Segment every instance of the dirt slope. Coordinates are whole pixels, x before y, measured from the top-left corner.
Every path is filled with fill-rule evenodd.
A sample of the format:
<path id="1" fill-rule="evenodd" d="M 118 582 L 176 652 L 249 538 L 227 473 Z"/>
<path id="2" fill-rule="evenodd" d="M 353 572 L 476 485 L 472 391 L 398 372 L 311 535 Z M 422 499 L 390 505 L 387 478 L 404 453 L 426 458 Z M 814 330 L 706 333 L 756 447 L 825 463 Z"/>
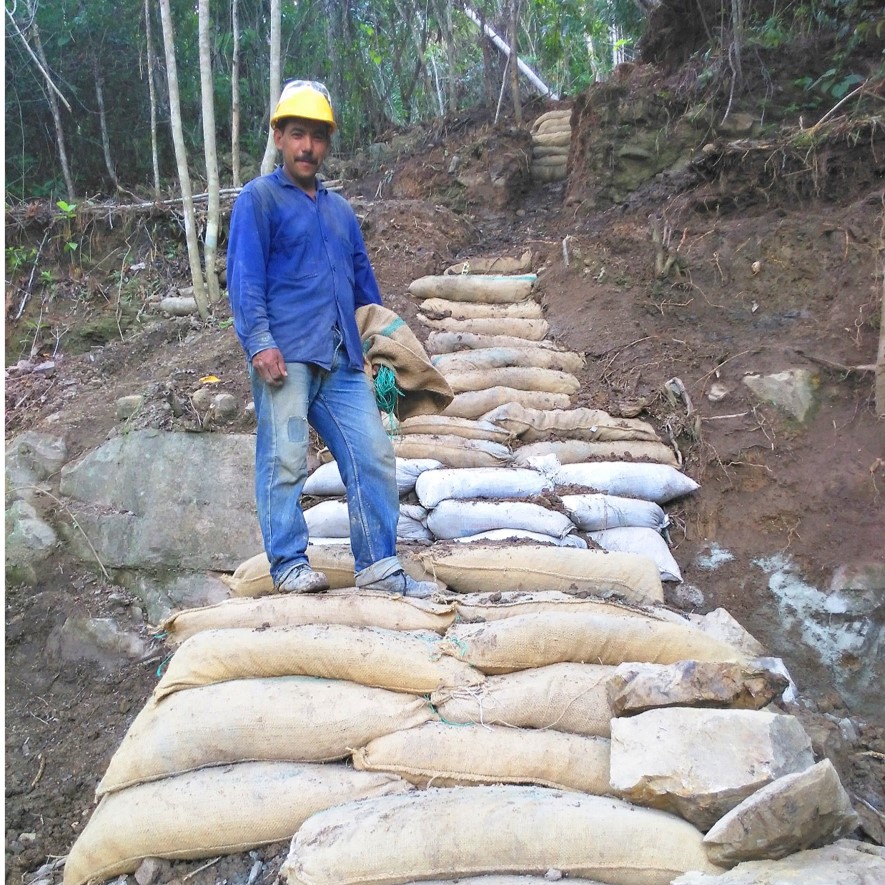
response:
<path id="1" fill-rule="evenodd" d="M 816 748 L 832 755 L 846 783 L 862 799 L 882 811 L 883 713 L 854 689 L 873 662 L 847 655 L 825 663 L 803 630 L 804 600 L 777 595 L 762 563 L 788 556 L 807 585 L 826 595 L 840 567 L 882 566 L 885 525 L 885 434 L 874 414 L 872 375 L 866 370 L 877 350 L 884 222 L 882 126 L 869 126 L 863 139 L 839 135 L 805 159 L 776 147 L 739 150 L 720 139 L 688 176 L 657 176 L 614 206 L 587 201 L 595 184 L 575 148 L 569 183 L 535 186 L 527 175 L 527 133 L 494 128 L 480 118 L 457 121 L 414 135 L 414 150 L 347 179 L 345 190 L 362 218 L 369 248 L 388 305 L 422 332 L 405 292 L 410 280 L 469 256 L 534 253 L 538 295 L 557 341 L 588 356 L 578 403 L 649 419 L 678 449 L 701 491 L 675 508 L 673 540 L 686 585 L 671 602 L 703 613 L 722 605 L 788 666 L 805 700 Z M 48 638 L 69 613 L 112 614 L 147 628 L 128 595 L 58 554 L 35 587 L 6 588 L 6 823 L 7 883 L 18 885 L 51 857 L 64 854 L 92 810 L 92 793 L 110 757 L 154 684 L 157 659 L 138 664 L 72 665 L 56 656 Z M 27 428 L 65 434 L 72 453 L 99 445 L 116 424 L 115 400 L 140 392 L 149 399 L 142 421 L 161 427 L 189 427 L 162 405 L 199 387 L 199 378 L 212 372 L 244 402 L 250 398 L 241 354 L 223 308 L 208 327 L 186 318 L 157 320 L 122 303 L 109 276 L 59 265 L 52 297 L 35 298 L 19 322 L 7 323 L 7 365 L 37 346 L 36 359 L 55 357 L 54 372 L 9 375 L 6 388 L 6 439 Z M 146 261 L 146 272 L 128 276 L 132 303 L 185 278 L 186 262 L 161 258 L 176 243 L 169 228 L 139 224 L 125 228 L 130 265 Z M 816 373 L 816 407 L 805 425 L 760 400 L 741 382 L 744 375 L 780 372 L 801 367 Z M 272 881 L 283 845 L 195 870 L 202 864 L 162 864 L 156 881 L 220 882 Z M 120 247 L 120 236 L 95 224 L 92 254 Z M 697 558 L 719 547 L 731 556 L 713 573 Z M 666 396 L 665 383 L 680 378 L 692 407 Z M 75 327 L 92 322 L 97 338 L 74 347 Z M 655 266 L 662 253 L 676 256 L 665 276 Z M 26 225 L 16 233 L 23 240 L 41 235 Z M 579 129 L 577 143 L 590 144 L 593 133 Z M 881 599 L 870 630 L 881 624 Z M 666 250 L 652 240 L 656 226 Z"/>

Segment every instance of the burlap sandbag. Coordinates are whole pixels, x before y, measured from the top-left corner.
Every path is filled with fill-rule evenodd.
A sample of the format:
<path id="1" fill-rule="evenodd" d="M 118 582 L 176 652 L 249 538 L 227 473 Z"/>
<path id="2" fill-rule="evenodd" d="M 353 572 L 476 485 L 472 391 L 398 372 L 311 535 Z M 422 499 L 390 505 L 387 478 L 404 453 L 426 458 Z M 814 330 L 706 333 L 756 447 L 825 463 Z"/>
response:
<path id="1" fill-rule="evenodd" d="M 523 274 L 531 271 L 533 256 L 532 250 L 528 249 L 518 258 L 504 256 L 471 258 L 450 266 L 444 271 L 444 275 L 479 274 Z"/>
<path id="2" fill-rule="evenodd" d="M 453 392 L 457 394 L 467 391 L 476 391 L 498 386 L 514 388 L 521 390 L 568 394 L 577 393 L 580 388 L 580 383 L 574 375 L 554 369 L 514 367 L 500 367 L 474 370 L 445 372 L 445 376 Z"/>
<path id="3" fill-rule="evenodd" d="M 535 342 L 544 339 L 550 330 L 546 319 L 531 319 L 484 317 L 465 319 L 433 319 L 420 315 L 418 321 L 434 330 L 478 334 L 511 336 Z"/>
<path id="4" fill-rule="evenodd" d="M 490 676 L 482 686 L 469 690 L 441 690 L 431 695 L 431 702 L 444 722 L 507 726 L 515 728 L 552 729 L 562 732 L 590 736 L 610 737 L 612 712 L 607 694 L 607 684 L 616 667 L 578 663 L 559 663 L 501 675 Z"/>
<path id="5" fill-rule="evenodd" d="M 436 539 L 451 540 L 480 532 L 503 528 L 522 529 L 561 538 L 575 531 L 575 524 L 563 514 L 541 505 L 523 501 L 456 500 L 450 499 L 441 501 L 428 515 L 427 527 Z"/>
<path id="6" fill-rule="evenodd" d="M 527 876 L 503 874 L 496 875 L 439 880 L 440 879 L 426 880 L 420 883 L 415 882 L 407 883 L 407 885 L 548 885 L 551 880 L 548 876 Z M 576 878 L 569 876 L 568 885 L 605 885 L 597 880 L 591 880 L 583 878 Z"/>
<path id="7" fill-rule="evenodd" d="M 532 124 L 531 131 L 536 132 L 546 125 L 560 125 L 571 118 L 572 108 L 568 107 L 566 108 L 557 108 L 543 113 L 536 118 Z"/>
<path id="8" fill-rule="evenodd" d="M 480 302 L 460 302 L 436 298 L 425 299 L 420 308 L 420 313 L 432 319 L 445 318 L 450 318 L 459 320 L 477 318 L 538 319 L 542 318 L 542 309 L 540 304 L 532 300 L 505 304 L 488 304 Z"/>
<path id="9" fill-rule="evenodd" d="M 510 433 L 486 421 L 439 415 L 423 415 L 410 418 L 398 423 L 395 432 L 403 436 L 419 434 L 427 435 L 440 434 L 459 437 L 466 439 L 482 440 L 505 444 L 511 441 L 513 437 Z M 441 462 L 436 461 L 437 465 L 441 467 Z"/>
<path id="10" fill-rule="evenodd" d="M 382 366 L 394 370 L 397 390 L 396 414 L 404 419 L 410 415 L 441 412 L 450 401 L 453 395 L 444 378 L 433 366 L 426 351 L 420 341 L 397 314 L 378 304 L 369 304 L 356 309 L 355 315 L 363 347 L 364 360 L 370 377 Z"/>
<path id="11" fill-rule="evenodd" d="M 548 348 L 528 345 L 524 347 L 498 347 L 467 350 L 433 356 L 432 362 L 443 373 L 452 372 L 473 371 L 512 366 L 516 367 L 552 369 L 572 373 L 579 371 L 585 366 L 585 360 L 582 355 L 574 352 L 553 350 Z"/>
<path id="12" fill-rule="evenodd" d="M 706 858 L 701 833 L 686 821 L 664 812 L 635 807 L 624 801 L 543 787 L 504 786 L 464 787 L 424 791 L 345 804 L 313 816 L 297 833 L 280 874 L 289 885 L 393 885 L 436 878 L 518 871 L 541 876 L 553 867 L 567 876 L 597 878 L 612 885 L 667 885 L 684 871 L 720 872 Z"/>
<path id="13" fill-rule="evenodd" d="M 544 146 L 562 146 L 569 145 L 571 140 L 571 133 L 570 129 L 564 130 L 534 134 L 532 137 L 533 144 Z"/>
<path id="14" fill-rule="evenodd" d="M 534 341 L 508 335 L 491 335 L 462 332 L 446 332 L 436 331 L 430 333 L 427 338 L 426 344 L 428 351 L 432 354 L 440 354 L 472 349 L 503 347 L 519 347 L 542 348 L 557 351 L 561 349 L 553 342 L 548 340 Z"/>
<path id="15" fill-rule="evenodd" d="M 511 276 L 477 275 L 469 275 L 426 276 L 411 282 L 408 291 L 413 297 L 421 300 L 434 297 L 457 301 L 496 303 L 509 303 L 526 301 L 530 296 L 537 277 L 533 274 Z"/>
<path id="16" fill-rule="evenodd" d="M 422 458 L 432 456 L 448 467 L 487 467 L 504 466 L 510 462 L 512 455 L 509 448 L 501 443 L 479 439 L 466 439 L 457 435 L 447 434 L 412 434 L 392 439 L 395 452 L 403 457 Z"/>
<path id="17" fill-rule="evenodd" d="M 457 620 L 469 623 L 488 621 L 537 612 L 571 612 L 589 614 L 608 614 L 685 622 L 685 618 L 666 609 L 653 606 L 638 606 L 612 600 L 603 600 L 590 597 L 583 598 L 559 591 L 549 590 L 536 592 L 517 591 L 486 593 L 469 593 L 458 596 L 455 602 Z"/>
<path id="18" fill-rule="evenodd" d="M 556 146 L 551 146 L 537 145 L 533 147 L 532 154 L 533 160 L 537 160 L 543 158 L 555 158 L 561 161 L 568 158 L 570 150 L 570 145 Z"/>
<path id="19" fill-rule="evenodd" d="M 740 651 L 690 625 L 640 618 L 611 615 L 548 612 L 525 615 L 479 624 L 454 624 L 446 633 L 440 645 L 443 652 L 471 664 L 486 673 L 499 674 L 564 662 L 616 665 L 627 662 L 667 664 L 685 660 L 724 662 L 740 662 L 746 659 Z"/>
<path id="20" fill-rule="evenodd" d="M 653 559 L 658 567 L 662 581 L 682 583 L 681 571 L 664 537 L 655 528 L 640 526 L 617 526 L 595 531 L 589 532 L 593 542 L 603 549 L 610 551 L 641 553 Z"/>
<path id="21" fill-rule="evenodd" d="M 545 183 L 561 181 L 567 178 L 567 165 L 552 167 L 535 167 L 534 164 L 531 168 L 531 176 L 534 181 Z"/>
<path id="22" fill-rule="evenodd" d="M 334 680 L 295 676 L 287 677 L 241 679 L 201 686 L 174 693 L 158 701 L 150 699 L 129 728 L 97 788 L 96 795 L 214 765 L 253 761 L 326 762 L 347 758 L 354 747 L 362 746 L 380 735 L 422 724 L 434 716 L 425 698 Z"/>
<path id="23" fill-rule="evenodd" d="M 610 747 L 607 739 L 582 736 L 551 730 L 516 729 L 499 726 L 466 726 L 432 722 L 415 728 L 397 732 L 377 738 L 353 754 L 353 765 L 358 770 L 382 771 L 398 775 L 418 786 L 444 787 L 502 783 L 529 784 L 575 790 L 599 796 L 609 792 Z"/>
<path id="24" fill-rule="evenodd" d="M 532 168 L 533 172 L 539 169 L 564 169 L 567 165 L 567 154 L 562 155 L 548 156 L 534 156 L 532 160 Z"/>
<path id="25" fill-rule="evenodd" d="M 552 455 L 562 464 L 579 463 L 597 459 L 645 461 L 666 464 L 676 467 L 678 462 L 671 448 L 660 442 L 654 442 L 629 440 L 595 441 L 573 440 L 549 441 L 521 445 L 514 453 L 514 464 L 520 466 L 529 466 L 533 459 L 544 458 Z"/>
<path id="26" fill-rule="evenodd" d="M 180 611 L 167 618 L 160 627 L 170 644 L 176 645 L 204 630 L 244 627 L 256 628 L 271 624 L 280 626 L 310 624 L 344 624 L 356 626 L 374 626 L 396 630 L 431 630 L 441 634 L 455 620 L 454 605 L 351 589 L 317 594 L 286 594 L 265 596 L 261 598 L 241 598 L 228 600 L 214 605 Z"/>
<path id="27" fill-rule="evenodd" d="M 419 555 L 424 569 L 445 582 L 451 590 L 462 593 L 554 590 L 575 593 L 588 593 L 601 598 L 617 596 L 634 603 L 663 603 L 663 590 L 657 567 L 651 559 L 639 555 L 611 553 L 604 551 L 528 545 L 511 548 L 477 545 L 436 545 Z"/>
<path id="28" fill-rule="evenodd" d="M 311 625 L 289 627 L 229 628 L 202 632 L 188 639 L 174 654 L 153 693 L 157 701 L 176 691 L 235 679 L 300 675 L 343 680 L 372 687 L 423 695 L 441 687 L 474 685 L 483 681 L 483 674 L 438 652 L 438 634 L 432 632 L 416 633 L 371 627 L 331 624 Z"/>
<path id="29" fill-rule="evenodd" d="M 537 441 L 550 435 L 593 441 L 605 441 L 631 439 L 660 442 L 657 433 L 649 423 L 638 419 L 615 418 L 603 410 L 583 408 L 563 410 L 556 407 L 548 410 L 514 402 L 502 405 L 490 414 L 485 415 L 485 419 L 508 430 L 525 442 Z"/>
<path id="30" fill-rule="evenodd" d="M 557 489 L 574 486 L 608 494 L 639 498 L 662 504 L 696 491 L 699 487 L 698 483 L 674 467 L 662 464 L 623 462 L 594 462 L 592 463 L 562 465 L 557 471 L 554 479 Z"/>
<path id="31" fill-rule="evenodd" d="M 103 881 L 118 875 L 135 872 L 144 858 L 193 859 L 244 852 L 265 844 L 289 839 L 307 818 L 329 807 L 360 798 L 408 791 L 414 788 L 404 780 L 389 775 L 354 771 L 342 764 L 244 763 L 237 765 L 211 768 L 133 787 L 104 797 L 69 853 L 64 870 L 64 885 L 82 885 L 90 880 Z"/>
<path id="32" fill-rule="evenodd" d="M 512 387 L 496 386 L 488 389 L 457 394 L 450 405 L 444 410 L 443 414 L 449 416 L 472 418 L 483 418 L 483 420 L 490 420 L 487 416 L 503 404 L 516 404 L 529 408 L 541 410 L 567 409 L 572 401 L 567 394 L 520 390 Z"/>

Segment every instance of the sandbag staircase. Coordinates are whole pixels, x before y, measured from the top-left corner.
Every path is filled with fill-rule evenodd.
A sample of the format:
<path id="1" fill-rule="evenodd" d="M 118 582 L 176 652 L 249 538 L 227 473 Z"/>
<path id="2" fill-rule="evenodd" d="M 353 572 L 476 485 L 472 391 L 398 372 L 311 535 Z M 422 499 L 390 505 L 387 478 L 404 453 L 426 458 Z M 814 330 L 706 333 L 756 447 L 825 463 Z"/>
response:
<path id="1" fill-rule="evenodd" d="M 567 176 L 567 164 L 571 142 L 571 108 L 552 110 L 540 115 L 533 123 L 531 128 L 532 150 L 531 175 L 534 180 L 540 182 L 554 182 L 564 180 Z"/>
<path id="2" fill-rule="evenodd" d="M 817 762 L 799 721 L 772 706 L 789 686 L 780 666 L 723 611 L 688 617 L 665 607 L 662 581 L 679 581 L 679 568 L 663 537 L 668 502 L 698 490 L 648 423 L 572 406 L 583 358 L 552 343 L 534 296 L 534 275 L 458 274 L 417 279 L 409 289 L 429 330 L 426 347 L 456 396 L 442 415 L 412 417 L 392 427 L 401 500 L 400 553 L 411 575 L 439 582 L 438 598 L 413 600 L 355 590 L 341 478 L 333 462 L 319 467 L 308 480 L 311 565 L 326 572 L 334 589 L 319 595 L 274 595 L 264 554 L 242 565 L 228 581 L 236 597 L 218 605 L 176 612 L 163 626 L 174 652 L 150 700 L 134 720 L 98 787 L 99 805 L 67 858 L 64 885 L 78 885 L 134 871 L 145 857 L 202 858 L 292 839 L 282 878 L 289 884 L 329 885 L 461 882 L 491 885 L 566 880 L 614 885 L 702 885 L 742 860 L 782 857 L 851 832 L 857 820 L 831 763 Z M 778 822 L 777 802 L 794 809 Z"/>

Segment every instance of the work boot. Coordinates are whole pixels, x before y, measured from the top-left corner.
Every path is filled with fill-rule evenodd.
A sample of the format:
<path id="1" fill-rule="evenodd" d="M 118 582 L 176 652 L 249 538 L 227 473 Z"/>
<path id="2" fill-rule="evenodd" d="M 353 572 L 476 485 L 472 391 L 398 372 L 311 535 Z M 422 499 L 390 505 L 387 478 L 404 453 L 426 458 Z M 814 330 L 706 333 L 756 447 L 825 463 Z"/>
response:
<path id="1" fill-rule="evenodd" d="M 362 586 L 358 589 L 384 592 L 412 598 L 429 598 L 440 589 L 434 582 L 426 581 L 417 581 L 402 570 L 397 570 L 386 577 Z"/>
<path id="2" fill-rule="evenodd" d="M 281 593 L 315 593 L 329 589 L 329 581 L 325 575 L 312 569 L 308 564 L 303 563 L 293 567 L 278 581 L 274 585 L 275 591 Z"/>

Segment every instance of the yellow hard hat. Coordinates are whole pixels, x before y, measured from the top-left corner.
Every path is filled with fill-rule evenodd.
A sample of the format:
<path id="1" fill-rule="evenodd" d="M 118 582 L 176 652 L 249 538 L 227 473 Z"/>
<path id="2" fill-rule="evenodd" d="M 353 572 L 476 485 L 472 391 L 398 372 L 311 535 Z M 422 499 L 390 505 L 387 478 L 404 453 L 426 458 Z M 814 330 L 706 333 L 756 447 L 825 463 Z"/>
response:
<path id="1" fill-rule="evenodd" d="M 295 117 L 327 123 L 330 127 L 330 132 L 334 132 L 336 128 L 329 92 L 323 84 L 315 81 L 296 80 L 286 83 L 270 121 L 271 127 L 274 128 L 280 119 Z"/>

